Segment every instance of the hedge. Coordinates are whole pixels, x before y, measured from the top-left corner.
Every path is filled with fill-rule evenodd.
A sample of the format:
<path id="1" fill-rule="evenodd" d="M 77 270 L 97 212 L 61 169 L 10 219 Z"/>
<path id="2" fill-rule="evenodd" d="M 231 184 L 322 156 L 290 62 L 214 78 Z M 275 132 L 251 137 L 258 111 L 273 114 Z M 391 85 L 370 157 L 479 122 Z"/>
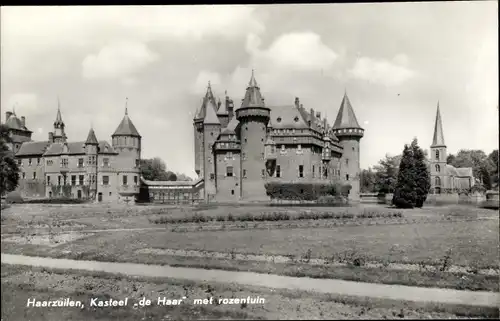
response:
<path id="1" fill-rule="evenodd" d="M 310 201 L 317 200 L 323 196 L 343 196 L 347 197 L 352 186 L 348 184 L 343 184 L 338 182 L 332 183 L 316 183 L 272 182 L 265 183 L 266 193 L 271 199 L 290 200 L 299 200 Z"/>

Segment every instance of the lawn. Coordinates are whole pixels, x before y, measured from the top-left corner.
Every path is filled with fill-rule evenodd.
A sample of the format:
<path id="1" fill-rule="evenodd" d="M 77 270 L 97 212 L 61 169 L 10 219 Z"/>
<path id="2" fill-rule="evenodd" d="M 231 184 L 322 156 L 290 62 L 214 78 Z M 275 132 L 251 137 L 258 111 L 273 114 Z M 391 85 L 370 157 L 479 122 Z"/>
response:
<path id="1" fill-rule="evenodd" d="M 498 317 L 498 310 L 494 309 L 410 303 L 379 299 L 353 298 L 320 294 L 309 292 L 280 290 L 213 283 L 200 283 L 160 278 L 141 278 L 80 271 L 48 270 L 40 268 L 29 268 L 18 266 L 2 265 L 2 319 L 11 321 L 30 320 L 143 320 L 224 319 L 331 319 L 432 318 L 482 317 L 491 318 Z M 178 306 L 160 306 L 156 305 L 135 309 L 131 307 L 113 308 L 96 308 L 86 307 L 82 310 L 69 308 L 26 309 L 27 298 L 36 298 L 40 300 L 51 298 L 66 297 L 86 303 L 93 297 L 122 299 L 128 297 L 131 302 L 136 302 L 144 296 L 154 302 L 159 297 L 176 298 L 186 296 L 185 303 Z M 214 305 L 196 306 L 191 303 L 198 298 L 245 298 L 249 296 L 265 298 L 265 302 L 261 304 Z"/>

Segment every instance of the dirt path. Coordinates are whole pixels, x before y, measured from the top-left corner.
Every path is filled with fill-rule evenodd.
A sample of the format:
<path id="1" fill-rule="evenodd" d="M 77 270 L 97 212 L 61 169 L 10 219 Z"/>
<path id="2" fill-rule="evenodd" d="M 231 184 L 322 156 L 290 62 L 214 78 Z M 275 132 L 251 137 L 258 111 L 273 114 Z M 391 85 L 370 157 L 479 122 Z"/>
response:
<path id="1" fill-rule="evenodd" d="M 118 263 L 45 258 L 6 254 L 1 253 L 1 260 L 2 264 L 14 264 L 45 267 L 49 268 L 74 269 L 124 274 L 132 276 L 165 277 L 198 281 L 207 281 L 276 288 L 293 289 L 350 296 L 383 298 L 388 299 L 421 302 L 431 302 L 447 304 L 457 304 L 473 306 L 494 307 L 500 306 L 500 293 L 484 292 L 475 292 L 445 289 L 412 287 L 399 285 L 387 285 L 348 281 L 289 277 L 248 272 L 237 272 L 217 270 L 210 270 L 127 263 Z"/>

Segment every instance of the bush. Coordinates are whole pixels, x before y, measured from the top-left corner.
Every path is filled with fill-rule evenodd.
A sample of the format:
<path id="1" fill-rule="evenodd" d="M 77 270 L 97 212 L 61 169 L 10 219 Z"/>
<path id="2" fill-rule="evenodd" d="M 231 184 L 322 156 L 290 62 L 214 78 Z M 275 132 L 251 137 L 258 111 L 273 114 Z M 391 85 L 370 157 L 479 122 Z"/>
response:
<path id="1" fill-rule="evenodd" d="M 323 196 L 347 196 L 352 187 L 350 184 L 343 184 L 338 182 L 334 183 L 302 183 L 280 182 L 269 182 L 265 184 L 266 193 L 271 199 L 290 200 L 297 200 L 308 201 L 317 200 Z M 333 198 L 334 202 L 338 200 L 338 198 Z"/>
<path id="2" fill-rule="evenodd" d="M 14 191 L 9 193 L 5 196 L 6 203 L 23 203 L 23 199 L 20 193 L 16 191 Z"/>

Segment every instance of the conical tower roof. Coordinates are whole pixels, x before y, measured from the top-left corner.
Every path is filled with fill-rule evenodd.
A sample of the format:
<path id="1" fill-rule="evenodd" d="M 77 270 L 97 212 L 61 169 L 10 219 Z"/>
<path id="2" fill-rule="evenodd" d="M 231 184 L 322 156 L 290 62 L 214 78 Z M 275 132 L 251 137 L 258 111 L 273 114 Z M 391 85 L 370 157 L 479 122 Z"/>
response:
<path id="1" fill-rule="evenodd" d="M 260 92 L 260 89 L 257 83 L 254 75 L 254 71 L 252 69 L 252 74 L 248 86 L 246 90 L 245 96 L 243 100 L 240 108 L 257 107 L 265 107 L 264 100 Z"/>
<path id="2" fill-rule="evenodd" d="M 438 101 L 436 116 L 434 129 L 433 140 L 431 147 L 442 146 L 446 146 L 445 144 L 443 132 L 442 121 L 440 113 L 439 103 Z"/>
<path id="3" fill-rule="evenodd" d="M 208 82 L 207 92 L 206 93 L 202 101 L 201 107 L 195 117 L 195 119 L 205 119 L 207 112 L 207 106 L 210 102 L 212 104 L 210 104 L 216 113 L 217 113 L 217 103 L 213 94 L 210 82 Z"/>
<path id="4" fill-rule="evenodd" d="M 86 145 L 97 145 L 99 144 L 94 131 L 92 127 L 91 127 L 88 134 L 87 138 L 85 142 Z"/>
<path id="5" fill-rule="evenodd" d="M 63 122 L 61 113 L 60 108 L 60 101 L 58 96 L 58 107 L 56 117 L 56 119 L 54 123 L 55 126 L 62 125 L 64 125 L 64 122 Z"/>
<path id="6" fill-rule="evenodd" d="M 134 125 L 130 119 L 128 115 L 128 113 L 127 102 L 125 108 L 125 113 L 124 117 L 115 131 L 112 136 L 126 136 L 141 137 L 139 133 Z M 128 98 L 127 101 L 128 103 Z"/>
<path id="7" fill-rule="evenodd" d="M 216 107 L 212 100 L 208 100 L 206 107 L 206 115 L 205 115 L 203 123 L 206 124 L 220 124 L 220 121 L 217 115 L 216 111 Z"/>
<path id="8" fill-rule="evenodd" d="M 358 122 L 351 104 L 346 92 L 345 92 L 340 108 L 333 126 L 334 129 L 355 128 L 362 129 Z"/>

